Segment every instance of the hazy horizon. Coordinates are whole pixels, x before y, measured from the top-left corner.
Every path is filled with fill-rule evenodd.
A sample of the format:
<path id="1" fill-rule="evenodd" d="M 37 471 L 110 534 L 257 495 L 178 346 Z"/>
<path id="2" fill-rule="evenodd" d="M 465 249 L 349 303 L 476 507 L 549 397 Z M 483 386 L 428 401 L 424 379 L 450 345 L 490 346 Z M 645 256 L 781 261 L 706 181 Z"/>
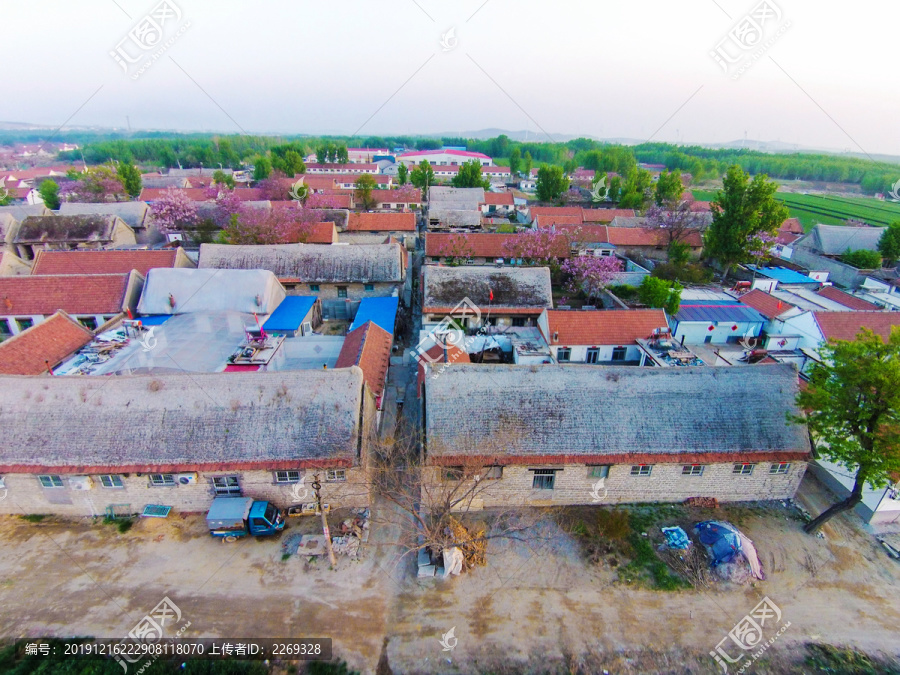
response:
<path id="1" fill-rule="evenodd" d="M 900 23 L 900 6 L 879 7 L 879 22 L 867 25 L 864 33 L 843 30 L 848 20 L 833 1 L 806 7 L 782 0 L 767 5 L 739 0 L 708 1 L 690 10 L 656 1 L 624 6 L 575 5 L 550 8 L 533 0 L 478 0 L 445 7 L 428 0 L 404 0 L 386 6 L 358 3 L 336 12 L 325 6 L 273 2 L 259 8 L 226 0 L 208 8 L 187 0 L 173 0 L 161 18 L 162 40 L 142 52 L 128 33 L 160 4 L 135 0 L 98 0 L 72 5 L 55 1 L 5 7 L 8 53 L 29 55 L 29 68 L 7 70 L 8 91 L 28 91 L 28 96 L 8 96 L 0 106 L 0 119 L 57 128 L 61 125 L 203 132 L 330 135 L 424 135 L 493 128 L 530 131 L 538 141 L 550 134 L 705 144 L 726 143 L 745 138 L 818 149 L 900 155 L 900 133 L 889 123 L 900 99 L 897 89 L 885 85 L 892 27 Z M 727 34 L 754 7 L 768 47 L 742 52 Z M 726 56 L 763 51 L 760 58 L 735 80 L 709 54 L 719 45 Z M 142 74 L 136 67 L 162 48 L 159 58 Z M 34 49 L 35 29 L 44 37 Z"/>

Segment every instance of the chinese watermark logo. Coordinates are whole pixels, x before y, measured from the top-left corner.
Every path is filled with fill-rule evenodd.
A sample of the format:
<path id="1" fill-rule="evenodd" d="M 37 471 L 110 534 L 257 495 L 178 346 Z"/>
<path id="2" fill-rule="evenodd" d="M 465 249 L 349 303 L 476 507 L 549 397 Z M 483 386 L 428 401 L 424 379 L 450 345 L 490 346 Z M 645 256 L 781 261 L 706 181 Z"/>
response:
<path id="1" fill-rule="evenodd" d="M 124 647 L 129 644 L 129 640 L 156 641 L 163 639 L 166 635 L 166 628 L 170 630 L 182 620 L 182 613 L 179 607 L 170 599 L 166 596 L 146 615 L 134 626 L 120 645 Z M 115 658 L 127 674 L 129 664 L 134 664 L 142 659 L 145 655 L 129 654 L 127 649 L 123 648 Z M 192 622 L 188 621 L 176 632 L 171 637 L 180 638 Z M 139 674 L 146 670 L 157 657 L 155 656 L 135 672 Z"/>
<path id="2" fill-rule="evenodd" d="M 307 498 L 309 492 L 308 488 L 305 484 L 306 475 L 300 477 L 299 481 L 291 486 L 290 492 L 292 499 L 296 502 L 300 502 Z"/>
<path id="3" fill-rule="evenodd" d="M 606 190 L 606 176 L 604 175 L 593 187 L 591 191 L 591 196 L 592 202 L 599 202 L 605 200 Z"/>
<path id="4" fill-rule="evenodd" d="M 458 639 L 455 635 L 455 626 L 450 629 L 450 630 L 443 634 L 440 643 L 443 648 L 442 651 L 452 651 L 457 645 Z"/>
<path id="5" fill-rule="evenodd" d="M 752 351 L 757 346 L 758 342 L 757 338 L 753 336 L 753 332 L 752 329 L 748 329 L 748 331 L 744 335 L 739 341 L 739 343 L 744 349 L 748 351 Z"/>
<path id="6" fill-rule="evenodd" d="M 708 652 L 722 668 L 724 673 L 728 674 L 728 664 L 736 664 L 748 654 L 738 653 L 736 658 L 732 658 L 723 645 L 730 639 L 737 647 L 746 652 L 756 650 L 736 673 L 742 673 L 766 651 L 785 631 L 792 624 L 786 621 L 768 640 L 764 640 L 764 635 L 766 631 L 772 632 L 777 624 L 781 622 L 782 613 L 779 607 L 766 596 L 751 610 L 749 614 L 743 617 L 716 646 L 716 650 Z"/>
<path id="7" fill-rule="evenodd" d="M 144 352 L 148 352 L 152 350 L 157 346 L 158 342 L 157 338 L 154 335 L 155 326 L 151 326 L 139 341 Z"/>
<path id="8" fill-rule="evenodd" d="M 172 46 L 191 25 L 190 20 L 176 27 L 182 16 L 180 8 L 171 0 L 162 0 L 143 17 L 135 25 L 115 46 L 109 53 L 122 69 L 131 79 L 136 80 L 156 62 L 170 46 Z"/>
<path id="9" fill-rule="evenodd" d="M 442 51 L 446 52 L 450 51 L 456 47 L 458 43 L 458 39 L 455 34 L 455 27 L 450 27 L 446 32 L 441 35 L 440 44 Z"/>
<path id="10" fill-rule="evenodd" d="M 898 179 L 893 185 L 889 193 L 891 197 L 891 201 L 900 202 L 900 179 Z"/>
<path id="11" fill-rule="evenodd" d="M 592 501 L 596 503 L 604 500 L 608 494 L 608 489 L 605 488 L 605 479 L 601 478 L 593 484 L 590 494 Z M 603 495 L 600 494 L 600 490 L 603 490 Z"/>
<path id="12" fill-rule="evenodd" d="M 304 178 L 301 177 L 298 181 L 293 184 L 289 192 L 291 200 L 303 202 L 305 201 L 309 194 L 309 186 L 304 184 Z"/>
<path id="13" fill-rule="evenodd" d="M 420 364 L 449 364 L 459 358 L 459 352 L 455 350 L 452 356 L 449 352 L 450 348 L 463 351 L 474 341 L 474 337 L 467 338 L 465 328 L 466 324 L 481 324 L 481 311 L 470 298 L 466 297 L 455 306 L 418 344 L 410 353 L 418 360 Z M 434 347 L 440 347 L 435 351 Z"/>
<path id="14" fill-rule="evenodd" d="M 4 200 L 8 197 L 9 193 L 8 189 L 4 186 L 0 186 L 0 202 L 4 201 Z"/>
<path id="15" fill-rule="evenodd" d="M 792 24 L 789 20 L 781 23 L 782 15 L 781 9 L 771 0 L 762 0 L 734 25 L 709 53 L 727 75 L 734 80 L 738 79 L 758 60 L 767 52 Z"/>

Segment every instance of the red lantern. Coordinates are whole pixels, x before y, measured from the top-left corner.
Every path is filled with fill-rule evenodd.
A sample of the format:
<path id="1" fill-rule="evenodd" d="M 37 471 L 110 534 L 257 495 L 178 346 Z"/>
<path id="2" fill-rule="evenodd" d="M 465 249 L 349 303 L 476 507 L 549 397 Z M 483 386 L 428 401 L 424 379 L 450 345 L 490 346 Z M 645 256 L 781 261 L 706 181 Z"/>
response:
<path id="1" fill-rule="evenodd" d="M 737 324 L 732 326 L 732 331 L 736 331 L 738 328 Z"/>
<path id="2" fill-rule="evenodd" d="M 712 325 L 711 324 L 708 328 L 708 331 L 712 332 L 714 330 L 714 326 Z"/>

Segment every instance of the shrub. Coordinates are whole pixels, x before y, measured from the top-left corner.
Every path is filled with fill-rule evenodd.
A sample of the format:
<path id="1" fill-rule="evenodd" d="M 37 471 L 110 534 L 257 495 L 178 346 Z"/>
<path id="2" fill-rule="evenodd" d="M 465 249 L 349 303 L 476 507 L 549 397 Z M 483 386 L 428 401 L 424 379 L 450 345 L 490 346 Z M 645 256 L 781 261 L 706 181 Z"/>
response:
<path id="1" fill-rule="evenodd" d="M 859 269 L 880 269 L 882 260 L 880 253 L 876 251 L 865 250 L 863 249 L 852 251 L 849 250 L 841 256 L 841 261 Z"/>

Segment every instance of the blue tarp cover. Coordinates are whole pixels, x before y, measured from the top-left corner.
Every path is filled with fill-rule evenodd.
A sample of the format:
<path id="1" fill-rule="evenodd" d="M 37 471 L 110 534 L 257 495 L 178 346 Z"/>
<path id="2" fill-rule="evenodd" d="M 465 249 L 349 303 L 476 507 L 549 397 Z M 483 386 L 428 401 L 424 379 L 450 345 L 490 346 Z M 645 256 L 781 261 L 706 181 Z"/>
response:
<path id="1" fill-rule="evenodd" d="M 362 299 L 353 322 L 348 333 L 363 325 L 370 320 L 393 336 L 399 300 L 397 297 L 379 297 L 377 298 L 366 298 Z"/>
<path id="2" fill-rule="evenodd" d="M 689 548 L 691 544 L 691 542 L 688 536 L 683 529 L 677 526 L 662 528 L 662 531 L 665 536 L 667 546 L 670 548 L 685 550 Z"/>
<path id="3" fill-rule="evenodd" d="M 717 521 L 704 521 L 696 524 L 695 531 L 700 541 L 711 555 L 713 568 L 722 563 L 729 563 L 742 549 L 739 533 L 733 526 L 728 523 Z"/>
<path id="4" fill-rule="evenodd" d="M 297 331 L 317 299 L 316 296 L 286 296 L 264 324 L 263 329 L 271 331 Z"/>

